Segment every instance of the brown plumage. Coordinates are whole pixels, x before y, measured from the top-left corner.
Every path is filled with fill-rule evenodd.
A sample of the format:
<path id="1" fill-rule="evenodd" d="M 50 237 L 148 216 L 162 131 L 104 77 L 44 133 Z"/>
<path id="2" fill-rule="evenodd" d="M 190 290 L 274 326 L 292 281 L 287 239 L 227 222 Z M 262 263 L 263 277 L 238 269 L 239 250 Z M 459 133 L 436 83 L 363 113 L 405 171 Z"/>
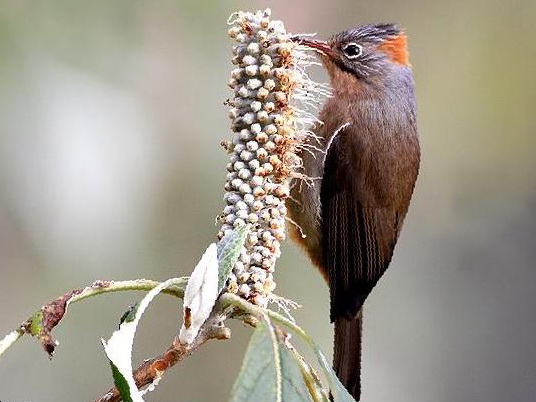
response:
<path id="1" fill-rule="evenodd" d="M 340 33 L 327 42 L 305 39 L 297 39 L 303 44 L 319 51 L 324 65 L 329 74 L 334 96 L 328 100 L 318 118 L 325 123 L 314 132 L 322 139 L 321 151 L 303 152 L 304 173 L 311 178 L 311 183 L 296 182 L 291 193 L 289 208 L 292 219 L 296 221 L 306 238 L 295 227 L 293 236 L 304 248 L 329 283 L 331 304 L 330 317 L 335 324 L 334 367 L 339 377 L 357 401 L 360 397 L 360 375 L 362 316 L 363 303 L 389 265 L 411 198 L 419 167 L 420 154 L 416 125 L 416 111 L 412 73 L 408 61 L 405 35 L 392 24 L 364 26 Z"/>

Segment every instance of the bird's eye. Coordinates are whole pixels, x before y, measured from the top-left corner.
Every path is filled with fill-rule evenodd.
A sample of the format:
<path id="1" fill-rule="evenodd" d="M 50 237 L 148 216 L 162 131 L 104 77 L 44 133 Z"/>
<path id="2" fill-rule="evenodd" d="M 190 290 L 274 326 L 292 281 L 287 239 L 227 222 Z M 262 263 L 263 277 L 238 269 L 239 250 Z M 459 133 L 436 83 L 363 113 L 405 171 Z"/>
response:
<path id="1" fill-rule="evenodd" d="M 355 59 L 361 55 L 363 51 L 363 47 L 360 45 L 352 42 L 345 45 L 344 45 L 343 49 L 342 49 L 347 58 L 351 59 Z"/>

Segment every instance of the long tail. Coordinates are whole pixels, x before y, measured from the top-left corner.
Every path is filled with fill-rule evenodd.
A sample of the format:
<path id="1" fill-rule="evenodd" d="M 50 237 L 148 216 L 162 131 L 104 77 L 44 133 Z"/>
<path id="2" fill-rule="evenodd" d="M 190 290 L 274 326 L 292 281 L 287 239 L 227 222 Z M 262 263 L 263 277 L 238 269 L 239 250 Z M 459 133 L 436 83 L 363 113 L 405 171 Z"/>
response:
<path id="1" fill-rule="evenodd" d="M 360 401 L 361 387 L 360 377 L 361 361 L 361 348 L 362 326 L 362 309 L 354 320 L 349 320 L 343 317 L 335 320 L 334 351 L 334 369 L 338 377 L 343 384 L 356 401 Z"/>

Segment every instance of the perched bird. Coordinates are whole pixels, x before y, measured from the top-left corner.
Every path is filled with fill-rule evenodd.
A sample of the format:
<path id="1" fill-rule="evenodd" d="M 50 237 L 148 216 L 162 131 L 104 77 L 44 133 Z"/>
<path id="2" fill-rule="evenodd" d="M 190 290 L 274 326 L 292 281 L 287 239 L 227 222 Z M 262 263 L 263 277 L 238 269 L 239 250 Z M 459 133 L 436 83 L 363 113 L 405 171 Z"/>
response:
<path id="1" fill-rule="evenodd" d="M 363 303 L 389 265 L 410 201 L 419 169 L 420 152 L 416 123 L 416 105 L 412 72 L 408 59 L 406 35 L 393 24 L 363 25 L 335 35 L 327 42 L 297 37 L 293 40 L 317 51 L 329 75 L 333 92 L 320 113 L 319 118 L 323 123 L 315 131 L 321 145 L 310 152 L 303 152 L 303 170 L 309 180 L 295 182 L 288 205 L 291 217 L 297 224 L 293 236 L 303 247 L 329 284 L 331 305 L 330 318 L 335 324 L 334 349 L 334 368 L 339 378 L 356 400 L 360 400 L 360 378 L 362 315 Z"/>

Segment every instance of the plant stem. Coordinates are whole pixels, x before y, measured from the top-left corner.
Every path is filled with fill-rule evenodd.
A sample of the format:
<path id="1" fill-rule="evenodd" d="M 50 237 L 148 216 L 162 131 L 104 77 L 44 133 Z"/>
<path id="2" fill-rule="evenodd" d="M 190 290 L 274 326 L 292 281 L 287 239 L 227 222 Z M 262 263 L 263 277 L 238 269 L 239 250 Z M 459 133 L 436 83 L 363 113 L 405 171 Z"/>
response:
<path id="1" fill-rule="evenodd" d="M 64 313 L 69 305 L 92 297 L 107 293 L 132 290 L 145 291 L 150 291 L 161 283 L 160 282 L 146 279 L 140 279 L 136 280 L 116 281 L 102 281 L 104 280 L 95 281 L 93 284 L 82 289 L 76 289 L 67 293 L 59 298 L 42 307 L 39 311 L 45 311 L 49 308 L 57 308 L 57 300 L 63 300 L 65 306 L 58 321 L 62 318 Z M 32 316 L 19 327 L 8 334 L 0 341 L 0 356 L 25 334 L 28 333 L 29 324 L 34 316 Z M 188 277 L 182 277 L 177 284 L 162 291 L 163 293 L 181 298 L 183 298 L 186 285 L 188 281 Z M 48 329 L 50 331 L 53 327 Z"/>
<path id="2" fill-rule="evenodd" d="M 227 293 L 220 297 L 219 301 L 224 309 L 231 306 L 237 307 L 240 311 L 258 317 L 265 315 L 272 319 L 274 321 L 289 329 L 301 337 L 308 345 L 314 346 L 314 343 L 311 337 L 300 327 L 292 321 L 278 313 L 271 310 L 259 307 L 233 294 Z"/>

